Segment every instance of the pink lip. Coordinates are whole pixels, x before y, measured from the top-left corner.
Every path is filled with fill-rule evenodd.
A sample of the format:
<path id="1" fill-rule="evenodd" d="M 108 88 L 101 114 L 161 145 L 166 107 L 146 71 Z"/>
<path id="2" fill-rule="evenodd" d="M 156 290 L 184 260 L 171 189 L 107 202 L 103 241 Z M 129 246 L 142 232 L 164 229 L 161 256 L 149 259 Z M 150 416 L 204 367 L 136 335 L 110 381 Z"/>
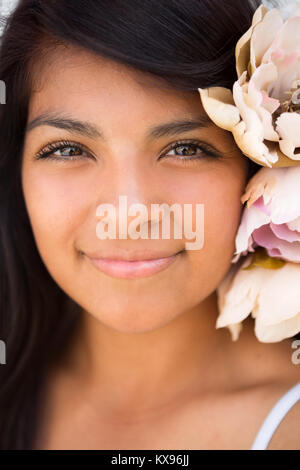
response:
<path id="1" fill-rule="evenodd" d="M 95 267 L 104 273 L 117 278 L 132 279 L 136 279 L 150 276 L 163 270 L 175 262 L 181 252 L 179 252 L 173 255 L 161 258 L 129 261 L 129 260 L 106 258 L 94 258 L 88 257 Z"/>

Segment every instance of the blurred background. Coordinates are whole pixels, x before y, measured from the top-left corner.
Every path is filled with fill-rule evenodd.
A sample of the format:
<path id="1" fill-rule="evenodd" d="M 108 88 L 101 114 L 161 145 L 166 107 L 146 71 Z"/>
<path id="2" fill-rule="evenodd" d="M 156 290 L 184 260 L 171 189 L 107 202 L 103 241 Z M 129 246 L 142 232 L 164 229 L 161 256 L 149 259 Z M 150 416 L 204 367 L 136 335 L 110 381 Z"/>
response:
<path id="1" fill-rule="evenodd" d="M 15 8 L 18 2 L 18 0 L 0 0 L 0 14 L 1 18 L 0 27 L 0 34 L 2 33 L 3 27 L 3 17 L 5 22 L 5 17 Z"/>

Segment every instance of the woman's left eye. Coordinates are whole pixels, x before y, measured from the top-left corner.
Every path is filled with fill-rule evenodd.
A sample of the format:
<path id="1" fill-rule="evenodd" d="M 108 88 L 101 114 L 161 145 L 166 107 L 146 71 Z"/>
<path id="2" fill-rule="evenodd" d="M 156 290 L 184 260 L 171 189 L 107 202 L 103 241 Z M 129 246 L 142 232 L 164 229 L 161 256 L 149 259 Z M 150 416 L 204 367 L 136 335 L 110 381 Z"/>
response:
<path id="1" fill-rule="evenodd" d="M 91 154 L 87 151 L 84 148 L 81 144 L 76 143 L 67 141 L 62 141 L 64 142 L 50 143 L 36 155 L 35 159 L 49 159 L 59 161 L 80 160 L 88 158 L 91 158 Z"/>
<path id="2" fill-rule="evenodd" d="M 212 158 L 216 159 L 221 157 L 221 155 L 209 145 L 202 142 L 196 141 L 179 141 L 169 147 L 160 158 L 165 157 L 177 157 L 176 160 L 186 161 L 197 160 L 205 158 Z M 172 155 L 169 153 L 173 151 L 177 151 Z M 182 155 L 178 155 L 178 148 Z M 197 152 L 197 149 L 201 150 Z"/>

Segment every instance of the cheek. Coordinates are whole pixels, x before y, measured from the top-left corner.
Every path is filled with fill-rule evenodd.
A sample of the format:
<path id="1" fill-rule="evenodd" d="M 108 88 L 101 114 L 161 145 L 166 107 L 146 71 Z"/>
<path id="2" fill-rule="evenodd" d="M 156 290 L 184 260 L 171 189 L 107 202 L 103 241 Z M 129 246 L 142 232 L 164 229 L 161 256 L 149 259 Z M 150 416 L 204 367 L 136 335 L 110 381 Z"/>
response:
<path id="1" fill-rule="evenodd" d="M 239 225 L 243 208 L 240 199 L 243 193 L 246 181 L 246 173 L 242 170 L 234 172 L 224 169 L 221 171 L 213 171 L 202 176 L 198 177 L 197 181 L 190 181 L 187 189 L 180 187 L 177 192 L 179 198 L 181 193 L 187 199 L 194 204 L 202 203 L 204 208 L 204 227 L 203 232 L 204 240 L 203 247 L 199 250 L 187 250 L 187 255 L 189 263 L 189 278 L 194 281 L 196 287 L 200 285 L 207 290 L 214 290 L 229 269 L 231 260 L 235 249 L 235 238 Z M 193 212 L 193 221 L 196 218 L 195 209 Z"/>
<path id="2" fill-rule="evenodd" d="M 192 177 L 187 180 L 181 180 L 173 181 L 172 185 L 168 185 L 169 198 L 172 198 L 173 202 L 179 202 L 182 206 L 186 203 L 192 204 L 193 208 L 193 219 L 195 219 L 195 212 L 196 204 L 201 204 L 204 206 L 205 234 L 208 239 L 214 238 L 220 241 L 220 237 L 225 238 L 231 238 L 234 236 L 238 226 L 243 206 L 240 200 L 245 188 L 246 180 L 246 174 L 242 169 L 233 172 L 226 168 L 215 168 L 210 171 Z"/>
<path id="3" fill-rule="evenodd" d="M 42 172 L 40 168 L 26 171 L 25 167 L 22 178 L 24 197 L 29 217 L 37 246 L 42 257 L 51 260 L 56 253 L 62 256 L 69 254 L 72 249 L 74 250 L 74 239 L 76 235 L 78 227 L 80 227 L 87 211 L 87 199 L 81 196 L 88 193 L 88 183 L 85 178 L 80 176 L 77 171 L 77 175 L 53 169 L 49 171 Z"/>
<path id="4" fill-rule="evenodd" d="M 206 232 L 207 244 L 209 244 L 220 251 L 235 247 L 233 247 L 236 234 L 239 224 L 243 207 L 240 199 L 243 192 L 243 187 L 239 182 L 231 180 L 231 184 L 224 183 L 224 181 L 219 181 L 210 188 L 208 188 L 207 198 L 205 203 L 206 213 L 205 222 L 206 220 Z M 224 254 L 226 255 L 226 250 Z"/>

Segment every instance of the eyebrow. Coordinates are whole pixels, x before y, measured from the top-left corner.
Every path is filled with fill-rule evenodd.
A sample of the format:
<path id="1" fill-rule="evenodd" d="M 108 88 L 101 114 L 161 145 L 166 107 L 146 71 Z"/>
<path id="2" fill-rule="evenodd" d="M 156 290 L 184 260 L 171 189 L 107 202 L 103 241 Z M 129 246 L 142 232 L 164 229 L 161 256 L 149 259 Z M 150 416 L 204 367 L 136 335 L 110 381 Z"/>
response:
<path id="1" fill-rule="evenodd" d="M 32 120 L 26 127 L 26 133 L 40 126 L 50 126 L 55 128 L 64 129 L 68 131 L 80 134 L 80 135 L 94 139 L 101 138 L 105 140 L 103 134 L 99 128 L 90 122 L 77 120 L 73 118 L 52 112 L 45 112 Z M 207 114 L 197 116 L 196 118 L 188 118 L 169 122 L 153 126 L 148 129 L 146 136 L 148 140 L 158 139 L 165 136 L 171 136 L 182 133 L 211 126 L 213 123 Z"/>

